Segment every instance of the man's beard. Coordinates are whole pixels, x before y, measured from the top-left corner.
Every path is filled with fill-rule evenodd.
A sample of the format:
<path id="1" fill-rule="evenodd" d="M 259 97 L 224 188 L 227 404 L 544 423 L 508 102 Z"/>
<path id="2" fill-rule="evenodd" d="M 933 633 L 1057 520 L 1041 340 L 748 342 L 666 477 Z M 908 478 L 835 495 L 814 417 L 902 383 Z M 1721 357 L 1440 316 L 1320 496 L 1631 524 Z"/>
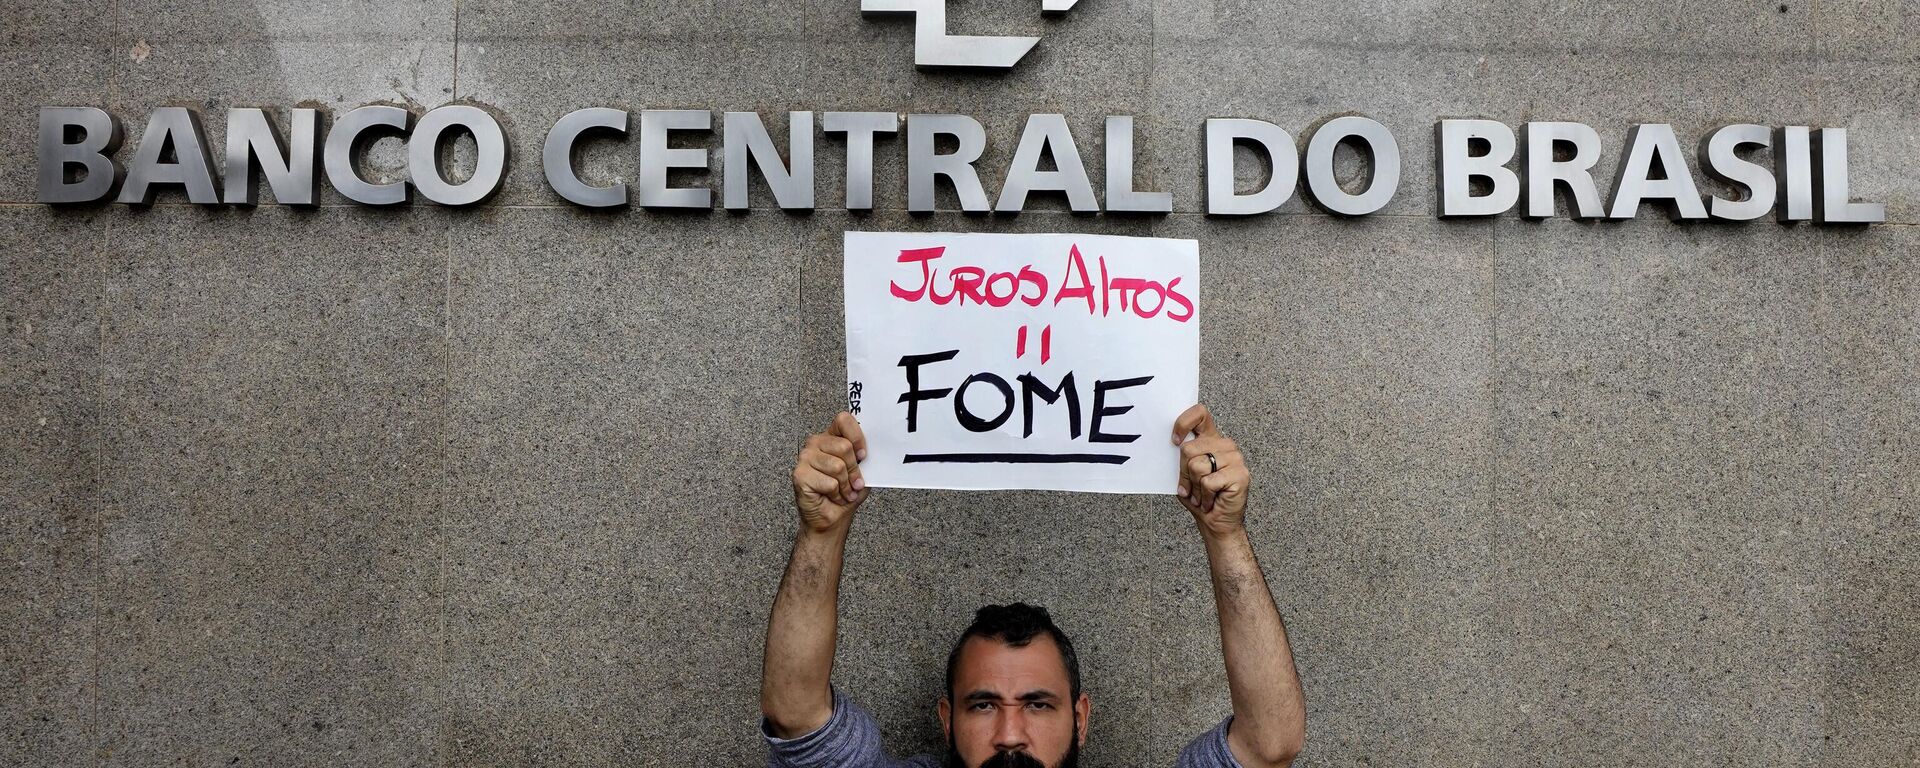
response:
<path id="1" fill-rule="evenodd" d="M 1048 768 L 1038 759 L 1027 752 L 997 752 L 986 760 L 979 766 L 967 766 L 961 758 L 957 750 L 957 743 L 950 729 L 949 734 L 949 749 L 946 760 L 947 768 Z M 1076 768 L 1079 751 L 1078 722 L 1076 715 L 1074 726 L 1074 736 L 1070 741 L 1069 750 L 1056 768 Z"/>

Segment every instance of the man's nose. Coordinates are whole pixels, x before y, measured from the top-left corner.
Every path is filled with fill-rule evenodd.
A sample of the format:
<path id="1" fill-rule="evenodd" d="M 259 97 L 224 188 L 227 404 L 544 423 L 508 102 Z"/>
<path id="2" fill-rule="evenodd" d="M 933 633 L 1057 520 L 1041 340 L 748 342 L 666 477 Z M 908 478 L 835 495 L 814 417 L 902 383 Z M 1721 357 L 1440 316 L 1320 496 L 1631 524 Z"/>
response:
<path id="1" fill-rule="evenodd" d="M 1028 745 L 1024 716 L 1021 710 L 1017 709 L 1002 709 L 997 719 L 994 734 L 994 745 L 997 751 L 1014 751 L 1027 749 Z"/>

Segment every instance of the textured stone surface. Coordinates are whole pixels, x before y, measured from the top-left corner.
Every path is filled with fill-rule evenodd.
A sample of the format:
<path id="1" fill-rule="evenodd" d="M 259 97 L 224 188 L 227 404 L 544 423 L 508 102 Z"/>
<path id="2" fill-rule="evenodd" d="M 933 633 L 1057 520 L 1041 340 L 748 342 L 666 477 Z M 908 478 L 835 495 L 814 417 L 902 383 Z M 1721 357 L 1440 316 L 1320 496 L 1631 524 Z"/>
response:
<path id="1" fill-rule="evenodd" d="M 4 422 L 7 461 L 0 462 L 0 509 L 5 509 L 6 527 L 0 535 L 0 649 L 0 664 L 9 670 L 9 684 L 0 687 L 0 764 L 72 766 L 88 764 L 95 730 L 93 634 L 99 623 L 95 563 L 98 555 L 97 452 L 100 405 L 99 319 L 103 241 L 64 237 L 69 232 L 105 227 L 105 217 L 93 212 L 60 212 L 32 206 L 3 206 L 0 219 L 10 243 L 0 251 L 5 279 L 0 285 L 5 324 L 0 349 L 0 415 Z"/>
<path id="2" fill-rule="evenodd" d="M 1481 0 L 1459 3 L 1319 0 L 1276 6 L 1253 0 L 1158 0 L 1154 25 L 1160 38 L 1183 44 L 1273 46 L 1373 50 L 1393 49 L 1545 51 L 1643 51 L 1715 56 L 1803 55 L 1813 51 L 1812 4 L 1795 2 L 1729 4 L 1698 0 L 1655 4 L 1581 3 L 1562 0 Z"/>
<path id="3" fill-rule="evenodd" d="M 1816 446 L 1828 457 L 1820 470 L 1832 499 L 1824 543 L 1830 599 L 1815 604 L 1825 635 L 1817 645 L 1825 652 L 1821 694 L 1829 740 L 1822 765 L 1920 761 L 1920 725 L 1905 712 L 1920 684 L 1920 651 L 1910 639 L 1920 635 L 1920 543 L 1920 411 L 1920 269 L 1911 257 L 1920 242 L 1920 227 L 1897 227 L 1885 232 L 1828 233 L 1820 242 L 1819 339 L 1832 353 L 1820 368 L 1829 375 L 1828 417 L 1815 425 Z"/>
<path id="4" fill-rule="evenodd" d="M 445 394 L 445 235 L 425 216 L 330 209 L 308 215 L 273 206 L 250 214 L 161 206 L 141 215 L 118 211 L 102 309 L 101 552 L 97 751 L 109 765 L 151 765 L 165 762 L 268 763 L 325 755 L 331 765 L 383 765 L 437 763 L 440 718 Z"/>
<path id="5" fill-rule="evenodd" d="M 1290 630 L 1310 706 L 1306 765 L 1586 765 L 1638 753 L 1663 764 L 1871 766 L 1918 763 L 1920 508 L 1920 291 L 1913 10 L 1902 2 L 1442 3 L 1088 0 L 1065 17 L 1043 17 L 1032 0 L 955 0 L 952 32 L 1045 36 L 1024 64 L 1003 76 L 914 70 L 909 22 L 861 17 L 854 2 L 223 2 L 126 1 L 9 6 L 0 25 L 0 210 L 4 551 L 0 765 L 752 765 L 763 623 L 794 531 L 785 477 L 797 444 L 842 405 L 841 233 L 846 230 L 1089 232 L 1199 238 L 1204 274 L 1203 390 L 1258 471 L 1253 537 Z M 1088 765 L 1158 765 L 1229 709 L 1203 555 L 1188 515 L 1164 498 L 888 490 L 867 505 L 850 546 L 836 682 L 875 711 L 895 753 L 937 750 L 940 661 L 974 607 L 1019 598 L 1048 605 L 1077 640 L 1095 709 Z M 818 212 L 781 214 L 756 180 L 752 213 L 588 213 L 561 206 L 539 177 L 538 148 L 553 118 L 579 107 L 754 109 L 781 135 L 786 109 L 968 113 L 987 124 L 984 185 L 995 198 L 1027 113 L 1065 113 L 1098 187 L 1102 116 L 1136 115 L 1141 186 L 1175 193 L 1181 214 L 1161 218 L 1073 217 L 1055 195 L 1016 216 L 905 215 L 904 141 L 880 143 L 874 215 L 843 214 L 842 142 L 818 140 Z M 480 211 L 357 208 L 193 210 L 172 192 L 150 209 L 31 206 L 35 107 L 104 105 L 128 121 L 127 157 L 154 105 L 203 108 L 215 148 L 227 106 L 435 106 L 455 98 L 496 108 L 515 142 L 509 187 Z M 1888 204 L 1890 226 L 1674 226 L 1650 208 L 1630 223 L 1443 222 L 1432 218 L 1431 123 L 1443 116 L 1586 121 L 1603 136 L 1602 191 L 1633 122 L 1672 122 L 1689 150 L 1707 128 L 1742 121 L 1852 128 L 1854 197 Z M 1280 214 L 1241 222 L 1202 218 L 1200 123 L 1210 115 L 1267 118 L 1304 141 L 1317 121 L 1350 111 L 1382 120 L 1400 139 L 1407 176 L 1382 216 L 1326 217 L 1297 195 Z M 591 180 L 634 177 L 638 145 L 595 143 L 580 163 Z M 368 165 L 397 176 L 399 142 L 383 141 Z"/>
<path id="6" fill-rule="evenodd" d="M 1503 223 L 1497 231 L 1498 355 L 1495 521 L 1507 601 L 1499 627 L 1508 664 L 1498 678 L 1528 694 L 1512 724 L 1516 744 L 1557 740 L 1553 764 L 1591 764 L 1629 741 L 1689 763 L 1814 762 L 1835 725 L 1821 720 L 1825 632 L 1817 617 L 1831 593 L 1822 543 L 1832 507 L 1823 468 L 1838 458 L 1821 449 L 1817 426 L 1830 416 L 1830 376 L 1820 361 L 1820 242 L 1812 231 L 1759 229 L 1723 232 L 1644 221 L 1618 227 L 1603 242 L 1577 223 Z"/>
<path id="7" fill-rule="evenodd" d="M 479 214 L 452 236 L 449 510 L 446 523 L 450 688 L 449 759 L 457 764 L 519 763 L 596 764 L 743 764 L 755 756 L 759 645 L 769 598 L 778 580 L 790 528 L 786 465 L 801 437 L 792 386 L 800 362 L 795 312 L 804 224 L 778 216 L 609 218 L 555 209 L 506 209 Z"/>
<path id="8" fill-rule="evenodd" d="M 1872 0 L 1824 0 L 1820 5 L 1819 50 L 1824 58 L 1877 61 L 1882 63 L 1911 65 L 1920 59 L 1920 10 L 1907 3 L 1879 2 Z"/>

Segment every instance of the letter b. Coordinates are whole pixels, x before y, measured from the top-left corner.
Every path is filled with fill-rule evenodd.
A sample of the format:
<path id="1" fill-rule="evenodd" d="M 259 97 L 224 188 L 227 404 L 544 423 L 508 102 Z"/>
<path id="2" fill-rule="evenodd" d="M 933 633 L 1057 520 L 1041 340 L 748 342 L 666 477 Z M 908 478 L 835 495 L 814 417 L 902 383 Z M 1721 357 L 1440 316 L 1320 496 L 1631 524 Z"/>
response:
<path id="1" fill-rule="evenodd" d="M 119 146 L 122 134 L 119 122 L 103 110 L 91 107 L 42 107 L 39 117 L 37 200 L 43 203 L 90 203 L 106 199 L 120 179 L 122 169 L 110 156 Z M 84 174 L 75 181 L 67 181 L 69 166 L 84 167 Z M 81 135 L 80 141 L 70 143 L 66 140 L 69 133 L 77 130 Z"/>

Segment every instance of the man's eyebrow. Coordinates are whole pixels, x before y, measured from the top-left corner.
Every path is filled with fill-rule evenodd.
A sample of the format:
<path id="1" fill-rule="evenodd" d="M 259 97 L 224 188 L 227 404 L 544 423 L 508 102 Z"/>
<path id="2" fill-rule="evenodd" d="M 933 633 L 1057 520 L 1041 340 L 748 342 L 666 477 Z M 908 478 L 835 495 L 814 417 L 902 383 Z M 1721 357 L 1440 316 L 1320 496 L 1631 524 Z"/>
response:
<path id="1" fill-rule="evenodd" d="M 1020 701 L 1060 701 L 1060 695 L 1043 687 L 1020 694 Z M 1000 695 L 984 687 L 961 698 L 965 701 L 998 701 Z"/>
<path id="2" fill-rule="evenodd" d="M 1057 701 L 1060 697 L 1052 691 L 1041 689 L 1037 689 L 1022 694 L 1016 698 L 1020 702 L 1050 702 Z M 968 702 L 1000 700 L 1000 696 L 994 691 L 979 689 L 966 694 L 963 699 Z"/>

